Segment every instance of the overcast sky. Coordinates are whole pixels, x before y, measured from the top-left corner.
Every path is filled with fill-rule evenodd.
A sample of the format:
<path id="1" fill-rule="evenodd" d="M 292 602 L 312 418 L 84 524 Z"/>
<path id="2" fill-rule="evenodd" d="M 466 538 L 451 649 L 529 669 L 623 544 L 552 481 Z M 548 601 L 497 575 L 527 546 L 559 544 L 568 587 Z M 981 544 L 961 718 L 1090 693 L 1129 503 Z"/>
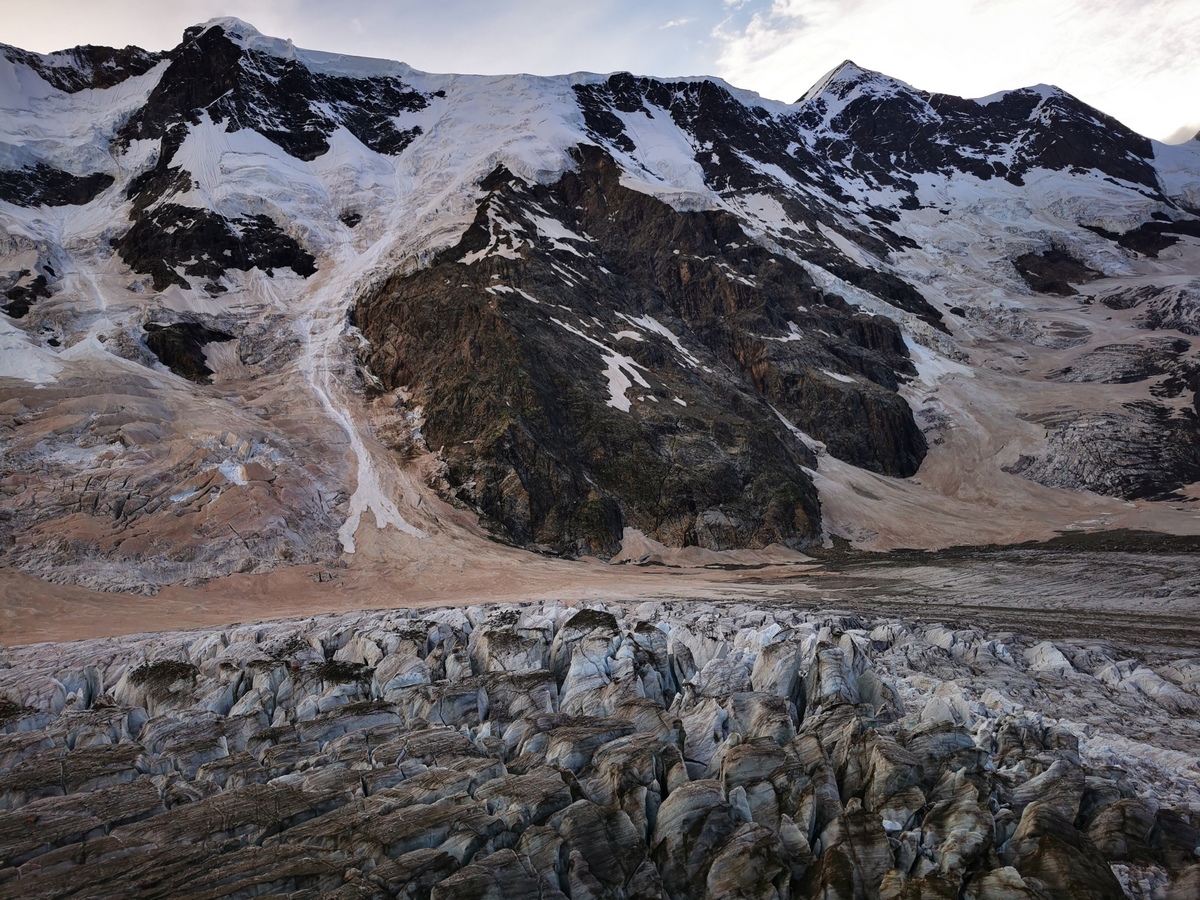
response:
<path id="1" fill-rule="evenodd" d="M 591 0 L 587 4 L 548 0 L 191 0 L 0 0 L 0 41 L 43 52 L 85 43 L 165 49 L 176 45 L 185 26 L 228 14 L 242 18 L 266 34 L 292 39 L 298 46 L 401 60 L 426 71 L 489 73 L 521 71 L 539 74 L 625 70 L 659 76 L 713 74 L 776 100 L 795 100 L 824 73 L 846 58 L 923 88 L 974 97 L 1041 82 L 1056 84 L 1152 138 L 1180 141 L 1200 131 L 1200 0 L 689 0 Z"/>

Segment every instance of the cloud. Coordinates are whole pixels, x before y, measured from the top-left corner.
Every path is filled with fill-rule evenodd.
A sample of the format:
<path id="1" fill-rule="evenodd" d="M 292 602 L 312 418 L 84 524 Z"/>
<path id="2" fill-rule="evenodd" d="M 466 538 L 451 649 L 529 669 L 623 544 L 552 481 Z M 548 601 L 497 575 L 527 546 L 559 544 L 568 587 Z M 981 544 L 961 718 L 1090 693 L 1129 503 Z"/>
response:
<path id="1" fill-rule="evenodd" d="M 1189 125 L 1185 125 L 1180 127 L 1170 134 L 1162 138 L 1163 142 L 1169 144 L 1177 144 L 1186 142 L 1195 138 L 1200 134 L 1200 121 Z"/>
<path id="2" fill-rule="evenodd" d="M 663 30 L 682 26 L 694 23 L 697 20 L 693 17 L 685 17 L 669 21 L 661 26 L 660 30 Z"/>
<path id="3" fill-rule="evenodd" d="M 1183 109 L 1183 99 L 1200 96 L 1200 69 L 1195 48 L 1200 42 L 1200 4 L 1192 0 L 859 0 L 775 0 L 729 16 L 713 30 L 719 44 L 718 69 L 729 81 L 774 97 L 794 99 L 825 72 L 847 58 L 924 88 L 975 97 L 1034 83 L 1054 83 L 1146 134 L 1164 136 L 1195 109 Z"/>

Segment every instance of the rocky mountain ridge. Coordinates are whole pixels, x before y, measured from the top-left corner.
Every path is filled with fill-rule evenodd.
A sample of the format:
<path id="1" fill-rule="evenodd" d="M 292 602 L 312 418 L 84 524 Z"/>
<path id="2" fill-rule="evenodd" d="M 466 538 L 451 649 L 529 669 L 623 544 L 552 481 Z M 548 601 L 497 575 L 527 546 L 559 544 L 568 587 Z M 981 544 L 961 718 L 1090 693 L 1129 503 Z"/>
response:
<path id="1" fill-rule="evenodd" d="M 973 101 L 927 93 L 846 62 L 793 105 L 766 100 L 715 80 L 579 74 L 554 78 L 429 75 L 399 64 L 305 51 L 227 18 L 192 28 L 165 54 L 86 47 L 47 56 L 3 48 L 0 212 L 4 314 L 0 319 L 1 550 L 7 564 L 58 579 L 130 590 L 353 555 L 364 518 L 384 531 L 385 557 L 408 559 L 484 537 L 553 554 L 619 557 L 631 537 L 667 548 L 806 548 L 837 535 L 866 548 L 1018 540 L 1065 529 L 1128 526 L 1196 534 L 1200 478 L 1196 285 L 1200 274 L 1200 148 L 1157 145 L 1057 89 L 1039 86 Z"/>

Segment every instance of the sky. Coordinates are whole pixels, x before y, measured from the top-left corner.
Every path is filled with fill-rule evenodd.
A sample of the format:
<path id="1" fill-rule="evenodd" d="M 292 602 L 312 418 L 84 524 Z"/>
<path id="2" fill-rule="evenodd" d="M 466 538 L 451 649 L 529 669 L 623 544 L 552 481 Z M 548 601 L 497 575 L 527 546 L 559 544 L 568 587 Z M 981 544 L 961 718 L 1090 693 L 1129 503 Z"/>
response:
<path id="1" fill-rule="evenodd" d="M 42 53 L 83 43 L 165 50 L 177 44 L 185 27 L 219 16 L 237 16 L 269 35 L 291 39 L 299 47 L 400 60 L 430 72 L 559 74 L 580 71 L 628 71 L 648 75 L 713 75 L 772 99 L 792 101 L 845 58 L 923 89 L 974 97 L 1038 83 L 1055 84 L 1149 137 L 1178 143 L 1200 132 L 1200 0 L 591 0 L 587 4 L 557 0 L 339 0 L 45 0 L 0 0 L 0 41 Z"/>

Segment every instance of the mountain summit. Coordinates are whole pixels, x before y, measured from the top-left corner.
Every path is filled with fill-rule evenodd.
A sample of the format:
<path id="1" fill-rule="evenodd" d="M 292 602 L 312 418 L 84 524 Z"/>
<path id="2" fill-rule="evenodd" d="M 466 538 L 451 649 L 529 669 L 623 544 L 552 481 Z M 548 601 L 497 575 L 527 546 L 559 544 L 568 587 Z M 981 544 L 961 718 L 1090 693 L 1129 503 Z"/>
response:
<path id="1" fill-rule="evenodd" d="M 0 424 L 5 564 L 48 577 L 131 591 L 301 563 L 420 564 L 432 554 L 506 553 L 496 543 L 558 555 L 636 560 L 729 559 L 802 550 L 839 536 L 866 548 L 1040 539 L 1066 528 L 1134 527 L 1195 534 L 1200 490 L 1199 360 L 1192 341 L 1200 331 L 1200 149 L 1157 145 L 1056 88 L 1034 87 L 976 100 L 924 92 L 846 61 L 793 105 L 768 101 L 713 80 L 582 74 L 558 77 L 433 75 L 396 63 L 302 50 L 231 18 L 192 27 L 168 53 L 81 47 L 48 56 L 0 47 L 0 290 Z"/>

